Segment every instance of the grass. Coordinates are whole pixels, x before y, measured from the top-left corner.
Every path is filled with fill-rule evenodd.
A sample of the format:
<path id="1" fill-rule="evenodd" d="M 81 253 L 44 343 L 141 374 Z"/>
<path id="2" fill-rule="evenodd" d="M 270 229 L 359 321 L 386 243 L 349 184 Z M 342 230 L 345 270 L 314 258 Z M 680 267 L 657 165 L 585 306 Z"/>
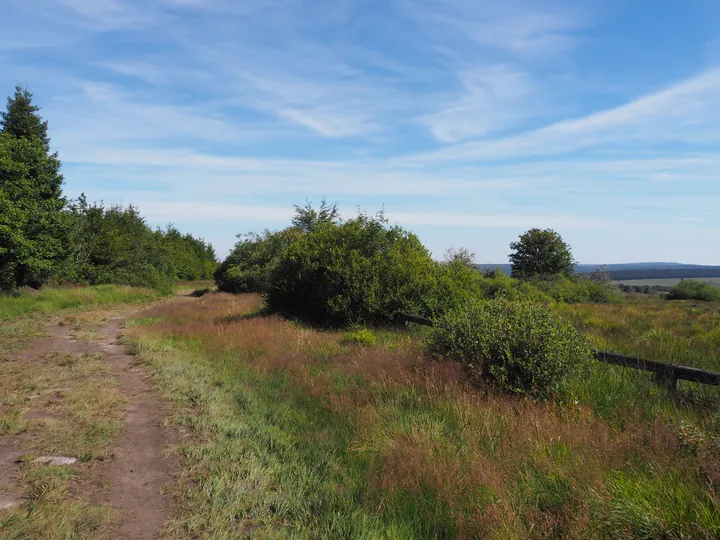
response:
<path id="1" fill-rule="evenodd" d="M 104 537 L 109 526 L 118 519 L 117 513 L 108 505 L 91 506 L 82 501 L 69 499 L 66 495 L 77 472 L 66 467 L 34 465 L 26 465 L 21 477 L 21 483 L 29 490 L 30 499 L 21 510 L 0 511 L 0 535 L 5 540 L 23 540 L 38 538 L 50 540 L 74 539 L 81 540 L 93 540 Z"/>
<path id="2" fill-rule="evenodd" d="M 47 288 L 35 293 L 21 292 L 23 293 L 0 295 L 0 322 L 23 315 L 34 314 L 47 314 L 73 308 L 92 306 L 108 306 L 118 304 L 147 302 L 158 298 L 158 293 L 151 290 L 124 286 L 108 285 L 72 288 Z"/>
<path id="3" fill-rule="evenodd" d="M 421 538 L 676 537 L 716 538 L 720 533 L 720 447 L 693 407 L 675 404 L 672 396 L 636 394 L 626 408 L 629 391 L 608 387 L 607 416 L 578 383 L 577 398 L 541 403 L 504 396 L 469 383 L 465 371 L 457 364 L 425 359 L 414 336 L 392 332 L 376 332 L 376 344 L 362 347 L 343 342 L 343 333 L 314 331 L 273 316 L 262 315 L 260 297 L 211 294 L 192 302 L 174 302 L 149 308 L 125 333 L 143 361 L 152 367 L 163 394 L 175 403 L 174 421 L 192 432 L 178 450 L 186 466 L 176 488 L 180 509 L 166 531 L 171 538 Z M 645 414 L 645 401 L 666 411 L 663 415 Z M 606 385 L 622 384 L 626 377 L 605 380 Z"/>
<path id="4" fill-rule="evenodd" d="M 101 537 L 118 516 L 108 505 L 92 506 L 70 494 L 74 481 L 89 471 L 95 461 L 108 459 L 111 455 L 111 443 L 122 428 L 121 407 L 126 402 L 103 354 L 76 355 L 53 351 L 36 359 L 18 357 L 1 363 L 3 376 L 0 380 L 0 437 L 19 440 L 24 453 L 18 466 L 17 491 L 28 496 L 28 501 L 18 508 L 0 512 L 0 537 L 9 539 L 44 538 L 69 538 L 92 539 Z M 57 467 L 32 464 L 32 459 L 41 455 L 60 455 L 78 458 L 78 463 L 70 467 Z M 102 320 L 103 314 L 73 316 L 72 323 L 81 331 L 84 324 L 95 326 Z"/>

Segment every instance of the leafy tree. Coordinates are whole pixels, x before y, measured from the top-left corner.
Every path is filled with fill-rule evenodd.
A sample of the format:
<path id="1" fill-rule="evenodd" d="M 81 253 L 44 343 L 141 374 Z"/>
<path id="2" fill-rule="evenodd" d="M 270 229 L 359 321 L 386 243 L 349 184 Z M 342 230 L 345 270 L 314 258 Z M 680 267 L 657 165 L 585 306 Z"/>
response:
<path id="1" fill-rule="evenodd" d="M 38 114 L 40 108 L 32 103 L 33 95 L 28 89 L 20 85 L 16 85 L 14 97 L 8 97 L 7 104 L 7 110 L 4 112 L 0 112 L 0 124 L 2 127 L 2 132 L 10 135 L 15 138 L 22 138 L 29 139 L 33 137 L 37 137 L 42 141 L 45 146 L 49 147 L 50 140 L 47 133 L 48 127 L 48 123 L 41 118 Z"/>
<path id="2" fill-rule="evenodd" d="M 189 234 L 183 234 L 170 223 L 163 233 L 165 243 L 176 270 L 178 279 L 183 280 L 190 280 L 211 279 L 216 268 L 217 264 L 214 249 L 203 240 L 195 238 Z"/>
<path id="3" fill-rule="evenodd" d="M 532 229 L 521 235 L 519 241 L 511 243 L 510 248 L 514 251 L 509 256 L 512 267 L 512 277 L 524 279 L 536 277 L 545 278 L 553 276 L 570 276 L 574 273 L 575 261 L 571 253 L 570 248 L 562 239 L 558 233 L 551 229 L 542 230 L 538 229 Z"/>
<path id="4" fill-rule="evenodd" d="M 93 284 L 110 283 L 126 284 L 151 288 L 164 292 L 170 292 L 176 279 L 204 279 L 212 275 L 215 265 L 215 255 L 212 246 L 189 235 L 184 235 L 170 225 L 166 230 L 151 230 L 134 207 L 111 206 L 107 208 L 100 204 L 89 204 L 82 195 L 78 200 L 71 203 L 68 208 L 70 250 L 56 277 L 61 280 Z"/>
<path id="5" fill-rule="evenodd" d="M 307 202 L 305 206 L 294 205 L 296 213 L 292 220 L 293 227 L 305 232 L 309 232 L 313 230 L 318 226 L 325 223 L 335 223 L 339 221 L 339 211 L 336 204 L 329 205 L 325 199 L 323 199 L 318 210 L 314 209 L 311 202 Z"/>

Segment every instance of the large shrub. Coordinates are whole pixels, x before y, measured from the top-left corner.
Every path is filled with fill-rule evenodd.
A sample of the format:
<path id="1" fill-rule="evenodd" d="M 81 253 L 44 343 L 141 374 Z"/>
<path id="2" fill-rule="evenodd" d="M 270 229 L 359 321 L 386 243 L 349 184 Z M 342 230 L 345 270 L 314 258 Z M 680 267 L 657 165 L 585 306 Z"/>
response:
<path id="1" fill-rule="evenodd" d="M 250 234 L 242 236 L 230 254 L 217 269 L 215 273 L 215 280 L 219 290 L 231 293 L 265 292 L 268 288 L 270 276 L 284 251 L 301 233 L 299 229 L 289 228 L 284 230 L 275 232 L 265 231 L 262 235 Z"/>
<path id="2" fill-rule="evenodd" d="M 328 326 L 342 326 L 355 323 L 381 323 L 391 321 L 398 313 L 405 312 L 418 315 L 432 316 L 443 311 L 454 302 L 465 296 L 464 287 L 471 283 L 474 270 L 436 263 L 416 236 L 396 226 L 388 226 L 382 216 L 363 215 L 343 223 L 324 223 L 301 235 L 283 253 L 272 273 L 266 299 L 269 308 L 316 324 Z"/>
<path id="3" fill-rule="evenodd" d="M 540 397 L 546 397 L 558 391 L 568 376 L 588 365 L 591 359 L 589 346 L 576 329 L 553 313 L 549 307 L 530 302 L 498 300 L 472 300 L 438 318 L 434 327 L 425 335 L 424 342 L 427 351 L 434 356 L 449 357 L 463 362 L 480 371 L 505 391 Z"/>
<path id="4" fill-rule="evenodd" d="M 682 280 L 670 290 L 667 298 L 670 300 L 689 300 L 712 301 L 720 301 L 720 289 L 706 283 L 694 280 Z"/>

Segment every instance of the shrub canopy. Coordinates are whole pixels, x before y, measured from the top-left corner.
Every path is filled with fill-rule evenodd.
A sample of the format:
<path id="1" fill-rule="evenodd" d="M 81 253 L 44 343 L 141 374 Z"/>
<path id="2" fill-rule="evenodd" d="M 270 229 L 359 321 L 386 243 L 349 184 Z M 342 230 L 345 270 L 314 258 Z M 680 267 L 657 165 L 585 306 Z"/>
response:
<path id="1" fill-rule="evenodd" d="M 450 311 L 436 320 L 435 327 L 429 330 L 424 338 L 424 344 L 427 351 L 434 356 L 450 358 L 461 361 L 476 369 L 498 385 L 504 391 L 540 397 L 547 397 L 559 391 L 568 377 L 587 366 L 591 360 L 590 348 L 575 328 L 563 320 L 548 307 L 525 301 L 509 301 L 505 299 L 491 300 L 470 300 L 458 308 Z"/>
<path id="2" fill-rule="evenodd" d="M 397 226 L 389 226 L 381 215 L 362 215 L 342 223 L 324 223 L 301 235 L 284 250 L 270 277 L 266 298 L 269 309 L 324 326 L 341 326 L 356 323 L 378 324 L 391 321 L 400 312 L 429 316 L 439 313 L 466 296 L 475 276 L 481 277 L 478 272 L 461 264 L 442 265 L 434 261 L 416 236 Z"/>

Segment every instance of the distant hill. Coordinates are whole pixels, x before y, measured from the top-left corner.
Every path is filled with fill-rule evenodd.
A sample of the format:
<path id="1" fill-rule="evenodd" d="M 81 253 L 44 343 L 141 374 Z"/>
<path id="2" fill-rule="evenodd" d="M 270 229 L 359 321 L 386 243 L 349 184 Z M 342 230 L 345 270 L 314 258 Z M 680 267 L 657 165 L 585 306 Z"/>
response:
<path id="1" fill-rule="evenodd" d="M 720 277 L 720 266 L 697 265 L 668 262 L 642 262 L 638 263 L 609 264 L 605 265 L 605 269 L 615 281 L 643 279 L 657 279 L 705 277 Z M 481 271 L 486 271 L 498 268 L 509 275 L 511 271 L 511 264 L 480 264 L 476 266 Z M 590 273 L 602 267 L 600 264 L 577 264 L 576 271 L 581 274 Z"/>

